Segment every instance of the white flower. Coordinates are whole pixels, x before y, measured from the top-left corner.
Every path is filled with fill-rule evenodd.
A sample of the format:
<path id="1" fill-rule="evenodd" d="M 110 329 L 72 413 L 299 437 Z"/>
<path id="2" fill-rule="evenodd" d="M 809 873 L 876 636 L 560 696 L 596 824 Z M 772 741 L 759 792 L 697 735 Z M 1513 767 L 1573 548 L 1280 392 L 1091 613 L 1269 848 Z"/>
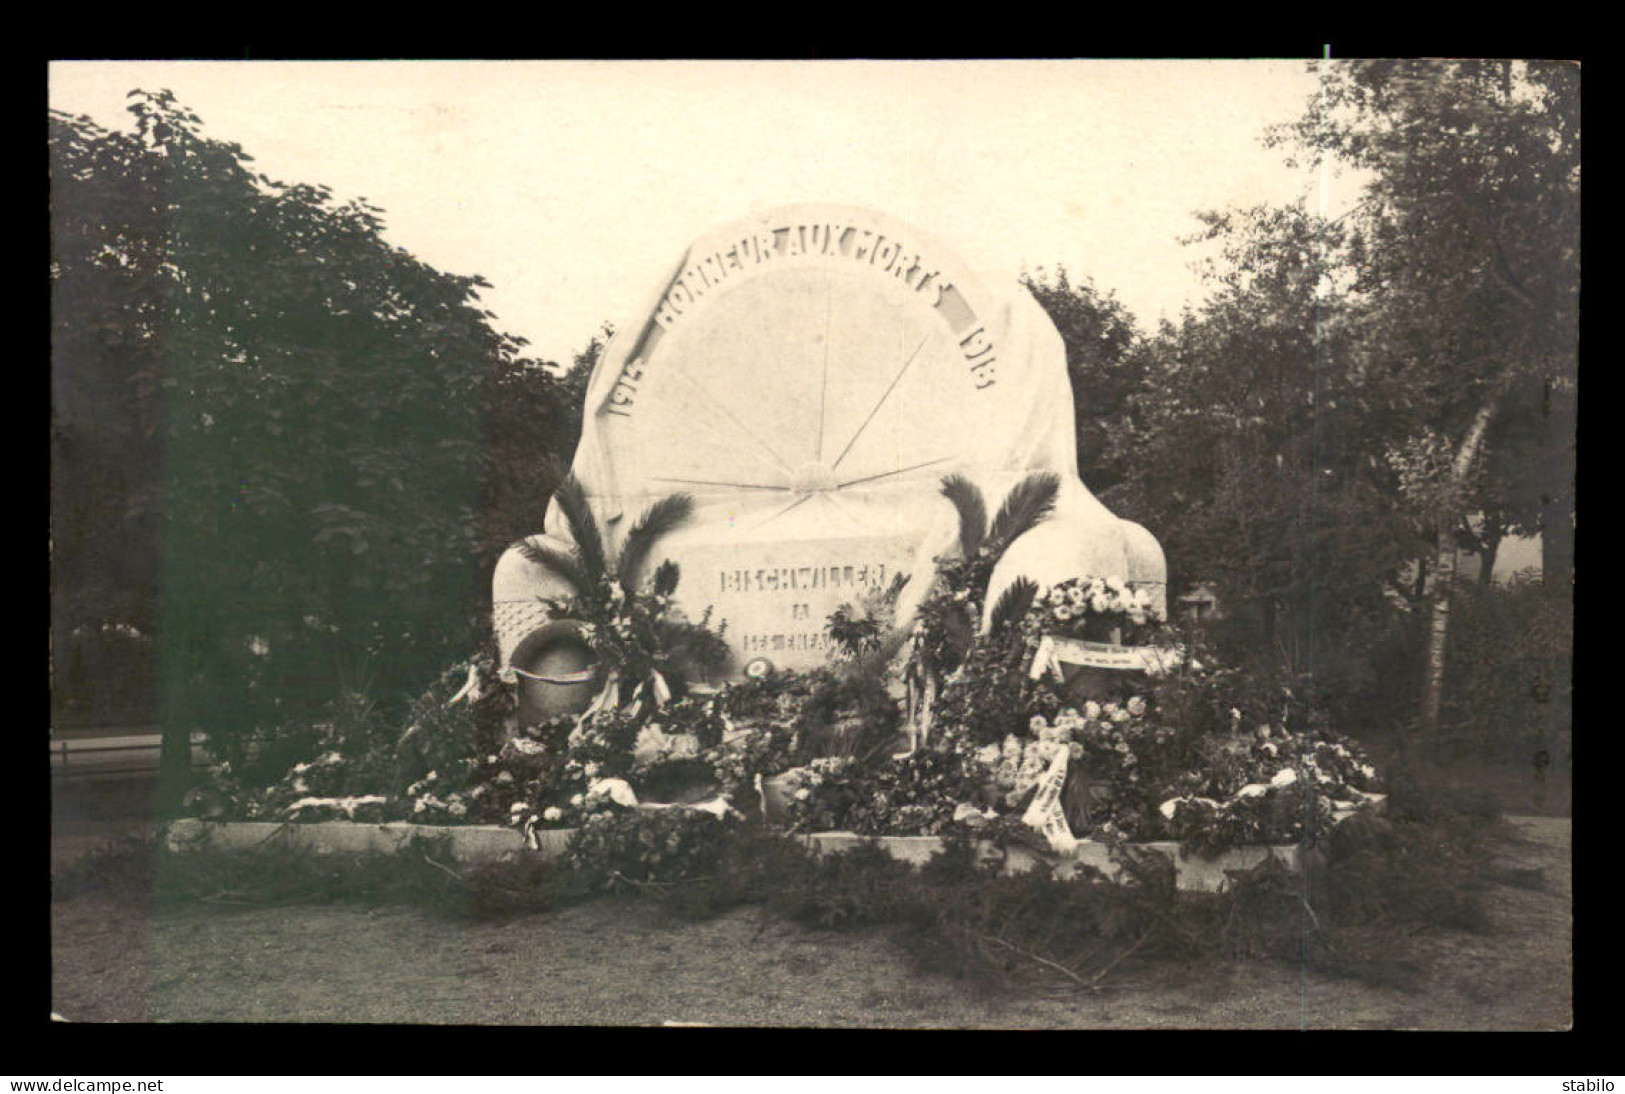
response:
<path id="1" fill-rule="evenodd" d="M 464 816 L 467 812 L 467 806 L 460 801 L 454 801 L 449 804 L 448 809 L 454 816 Z"/>
<path id="2" fill-rule="evenodd" d="M 1199 796 L 1182 796 L 1167 800 L 1159 807 L 1159 811 L 1166 819 L 1171 819 L 1179 804 L 1185 802 L 1192 802 L 1201 803 L 1217 809 L 1222 807 L 1220 803 L 1211 798 Z"/>
<path id="3" fill-rule="evenodd" d="M 1089 720 L 1096 720 L 1100 718 L 1102 714 L 1102 708 L 1097 702 L 1090 700 L 1086 702 L 1084 709 L 1084 715 Z"/>
<path id="4" fill-rule="evenodd" d="M 1111 714 L 1111 718 L 1114 723 L 1121 723 L 1129 721 L 1131 716 L 1128 710 L 1122 709 L 1117 709 Z"/>
<path id="5" fill-rule="evenodd" d="M 544 810 L 543 819 L 549 822 L 556 822 L 562 819 L 563 815 L 563 811 L 557 806 L 551 806 Z M 515 809 L 522 808 L 516 805 Z"/>
<path id="6" fill-rule="evenodd" d="M 582 806 L 584 802 L 584 796 L 580 792 L 571 797 L 570 802 L 571 806 L 578 808 Z"/>
<path id="7" fill-rule="evenodd" d="M 797 801 L 805 801 L 809 800 L 811 796 L 810 789 L 804 787 L 795 792 L 794 797 Z"/>
<path id="8" fill-rule="evenodd" d="M 516 802 L 510 806 L 510 814 L 518 814 L 526 810 L 526 804 Z"/>
<path id="9" fill-rule="evenodd" d="M 1278 787 L 1290 785 L 1297 781 L 1298 777 L 1297 771 L 1293 767 L 1288 767 L 1280 770 L 1270 781 L 1270 785 Z"/>
<path id="10" fill-rule="evenodd" d="M 1138 696 L 1134 696 L 1129 699 L 1127 705 L 1128 712 L 1135 717 L 1142 717 L 1146 712 L 1147 706 L 1144 699 Z"/>
<path id="11" fill-rule="evenodd" d="M 588 791 L 588 799 L 594 799 L 606 796 L 617 804 L 628 807 L 637 805 L 637 797 L 629 784 L 623 779 L 614 778 L 599 780 L 590 784 Z"/>
<path id="12" fill-rule="evenodd" d="M 1048 723 L 1042 715 L 1035 715 L 1030 718 L 1029 725 L 1029 731 L 1035 735 L 1041 735 L 1048 727 Z"/>
<path id="13" fill-rule="evenodd" d="M 601 769 L 601 765 L 596 760 L 585 764 L 583 770 L 585 776 L 590 780 L 597 777 Z"/>
<path id="14" fill-rule="evenodd" d="M 1377 772 L 1371 765 L 1363 763 L 1358 765 L 1357 770 L 1364 776 L 1369 779 L 1376 779 Z"/>

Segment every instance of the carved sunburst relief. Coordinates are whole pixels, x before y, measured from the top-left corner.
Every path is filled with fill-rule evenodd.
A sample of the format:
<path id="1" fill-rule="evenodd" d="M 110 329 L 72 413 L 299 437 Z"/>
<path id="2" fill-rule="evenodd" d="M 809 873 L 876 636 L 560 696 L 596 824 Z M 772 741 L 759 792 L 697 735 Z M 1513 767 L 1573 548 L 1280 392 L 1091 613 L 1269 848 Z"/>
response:
<path id="1" fill-rule="evenodd" d="M 704 508 L 724 507 L 733 534 L 739 538 L 892 534 L 899 530 L 896 498 L 920 493 L 922 481 L 933 483 L 964 455 L 966 433 L 977 428 L 974 416 L 943 395 L 949 385 L 976 390 L 952 331 L 922 294 L 878 280 L 868 268 L 845 269 L 832 262 L 785 266 L 715 288 L 713 295 L 651 340 L 629 366 L 636 383 L 613 390 L 600 418 L 605 435 L 619 453 L 616 479 L 628 494 L 692 493 Z"/>

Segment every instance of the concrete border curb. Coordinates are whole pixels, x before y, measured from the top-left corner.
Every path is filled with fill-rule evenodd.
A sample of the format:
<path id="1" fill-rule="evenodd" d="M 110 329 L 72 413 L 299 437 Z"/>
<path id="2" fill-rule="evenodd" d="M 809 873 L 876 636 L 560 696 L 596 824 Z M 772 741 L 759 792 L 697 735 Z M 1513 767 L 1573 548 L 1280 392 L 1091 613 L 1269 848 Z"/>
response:
<path id="1" fill-rule="evenodd" d="M 467 864 L 516 858 L 527 853 L 550 859 L 562 856 L 574 829 L 548 829 L 536 831 L 538 846 L 529 849 L 519 830 L 497 826 L 435 826 L 398 822 L 371 824 L 336 821 L 306 823 L 276 822 L 220 822 L 186 818 L 170 822 L 163 837 L 170 851 L 184 852 L 208 848 L 245 853 L 262 847 L 273 846 L 322 853 L 396 854 L 408 849 L 417 838 L 436 842 L 452 860 Z M 1180 890 L 1218 892 L 1228 884 L 1227 871 L 1247 870 L 1273 857 L 1293 873 L 1302 869 L 1302 848 L 1297 845 L 1250 846 L 1232 849 L 1211 859 L 1189 854 L 1176 842 L 1151 842 L 1130 845 L 1172 859 Z M 978 850 L 987 860 L 1001 859 L 1006 873 L 1027 872 L 1053 860 L 1056 876 L 1069 879 L 1082 864 L 1113 878 L 1119 873 L 1104 844 L 1083 839 L 1072 855 L 1047 857 L 1021 846 L 1002 848 L 990 841 L 978 842 Z M 819 854 L 838 854 L 872 842 L 896 858 L 918 865 L 927 862 L 945 843 L 937 836 L 867 837 L 848 832 L 825 832 L 798 836 L 809 850 Z"/>

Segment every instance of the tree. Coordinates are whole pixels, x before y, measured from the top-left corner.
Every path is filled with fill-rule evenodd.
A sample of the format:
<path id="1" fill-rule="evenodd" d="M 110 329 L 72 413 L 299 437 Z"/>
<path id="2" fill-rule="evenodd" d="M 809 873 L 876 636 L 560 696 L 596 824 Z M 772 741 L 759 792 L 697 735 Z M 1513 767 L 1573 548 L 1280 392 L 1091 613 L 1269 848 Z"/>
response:
<path id="1" fill-rule="evenodd" d="M 1348 350 L 1357 332 L 1345 293 L 1322 256 L 1339 241 L 1339 230 L 1299 204 L 1200 214 L 1206 230 L 1191 240 L 1217 242 L 1221 249 L 1203 270 L 1210 294 L 1202 306 L 1163 326 L 1142 351 L 1149 362 L 1130 400 L 1137 441 L 1121 495 L 1121 510 L 1158 529 L 1168 557 L 1171 587 L 1215 580 L 1230 608 L 1231 645 L 1236 651 L 1273 658 L 1289 671 L 1312 672 L 1324 696 L 1349 708 L 1374 680 L 1374 649 L 1395 626 L 1387 591 L 1421 542 L 1393 508 L 1392 472 L 1370 452 L 1381 452 L 1384 415 L 1364 398 L 1363 381 Z"/>
<path id="2" fill-rule="evenodd" d="M 1450 455 L 1428 489 L 1436 554 L 1421 722 L 1429 730 L 1438 728 L 1458 532 L 1474 506 L 1472 479 L 1492 472 L 1477 503 L 1509 526 L 1540 527 L 1547 581 L 1568 584 L 1572 570 L 1573 496 L 1572 420 L 1577 386 L 1579 164 L 1579 74 L 1574 64 L 1470 61 L 1360 61 L 1321 65 L 1322 86 L 1303 119 L 1274 135 L 1317 161 L 1336 160 L 1370 172 L 1361 203 L 1349 214 L 1346 262 L 1362 307 L 1363 352 L 1372 390 L 1409 429 L 1412 449 L 1429 436 L 1446 439 Z M 1508 472 L 1519 464 L 1537 468 L 1537 486 Z"/>
<path id="3" fill-rule="evenodd" d="M 51 112 L 53 352 L 53 577 L 60 607 L 73 619 L 110 612 L 144 621 L 161 639 L 162 709 L 171 790 L 184 766 L 188 732 L 203 728 L 222 755 L 240 755 L 245 738 L 282 719 L 307 718 L 344 689 L 367 689 L 398 703 L 482 639 L 490 567 L 481 557 L 482 500 L 488 525 L 500 464 L 491 453 L 492 406 L 522 407 L 538 416 L 537 457 L 574 445 L 569 408 L 541 363 L 522 357 L 523 341 L 494 332 L 477 300 L 484 279 L 437 271 L 384 240 L 381 210 L 360 198 L 338 204 L 324 186 L 284 184 L 256 173 L 241 147 L 204 136 L 200 120 L 165 92 L 131 92 L 132 132 L 107 132 L 89 119 Z M 110 602 L 88 574 L 101 554 L 129 554 L 129 575 L 110 570 L 123 601 Z"/>
<path id="4" fill-rule="evenodd" d="M 1063 266 L 1050 275 L 1041 268 L 1036 275 L 1025 276 L 1022 281 L 1054 323 L 1064 342 L 1068 374 L 1074 395 L 1077 458 L 1082 479 L 1098 497 L 1109 499 L 1113 491 L 1127 479 L 1133 458 L 1134 426 L 1128 398 L 1147 367 L 1138 350 L 1141 341 L 1131 315 L 1112 294 L 1099 292 L 1089 278 L 1075 284 Z"/>

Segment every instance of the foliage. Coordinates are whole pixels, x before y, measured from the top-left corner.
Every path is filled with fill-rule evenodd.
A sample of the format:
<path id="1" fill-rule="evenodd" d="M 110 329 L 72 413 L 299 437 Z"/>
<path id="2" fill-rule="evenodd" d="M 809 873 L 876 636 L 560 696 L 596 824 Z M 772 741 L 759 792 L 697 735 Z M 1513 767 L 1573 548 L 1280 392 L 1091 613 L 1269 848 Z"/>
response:
<path id="1" fill-rule="evenodd" d="M 382 212 L 362 197 L 339 203 L 325 186 L 281 183 L 258 173 L 240 146 L 206 136 L 200 120 L 166 91 L 130 95 L 133 130 L 105 131 L 86 118 L 51 112 L 53 381 L 53 632 L 58 651 L 75 628 L 115 621 L 157 638 L 161 653 L 161 720 L 174 742 L 199 728 L 226 753 L 237 737 L 308 721 L 344 691 L 366 692 L 397 714 L 420 680 L 480 639 L 483 595 L 495 557 L 482 532 L 498 505 L 492 485 L 514 461 L 486 431 L 493 408 L 529 416 L 523 450 L 535 460 L 538 428 L 559 426 L 540 446 L 571 444 L 563 390 L 541 363 L 522 357 L 523 341 L 494 332 L 477 299 L 484 280 L 436 271 L 385 239 Z"/>
<path id="2" fill-rule="evenodd" d="M 1031 474 L 1009 490 L 990 526 L 986 520 L 986 506 L 979 488 L 958 474 L 944 478 L 941 492 L 955 507 L 959 517 L 959 557 L 938 559 L 932 590 L 920 605 L 914 634 L 915 656 L 923 674 L 940 678 L 960 667 L 976 641 L 993 571 L 1011 543 L 1047 517 L 1053 507 L 1059 488 L 1059 477 L 1053 473 Z M 1000 623 L 1009 623 L 1025 614 L 1006 604 Z"/>
<path id="3" fill-rule="evenodd" d="M 850 830 L 862 835 L 939 835 L 951 830 L 961 804 L 980 798 L 987 773 L 965 747 L 938 746 L 922 748 L 883 764 L 859 765 L 844 757 L 819 758 L 788 773 L 786 785 L 791 794 L 791 828 L 802 831 Z"/>
<path id="4" fill-rule="evenodd" d="M 1578 351 L 1580 172 L 1578 65 L 1547 62 L 1475 61 L 1363 61 L 1327 66 L 1311 113 L 1275 137 L 1320 161 L 1331 156 L 1369 172 L 1361 203 L 1349 212 L 1344 254 L 1358 327 L 1350 358 L 1365 378 L 1365 396 L 1389 414 L 1390 448 L 1414 456 L 1436 438 L 1449 460 L 1410 459 L 1410 470 L 1432 466 L 1431 480 L 1419 483 L 1425 529 L 1439 555 L 1429 623 L 1421 720 L 1427 731 L 1437 731 L 1447 660 L 1454 549 L 1464 540 L 1491 563 L 1496 542 L 1508 530 L 1541 531 L 1544 580 L 1566 589 L 1572 581 L 1574 426 Z"/>
<path id="5" fill-rule="evenodd" d="M 844 667 L 810 674 L 815 680 L 793 723 L 796 757 L 804 762 L 818 756 L 853 758 L 862 766 L 870 766 L 895 747 L 902 714 L 882 679 L 859 668 Z"/>
<path id="6" fill-rule="evenodd" d="M 1000 741 L 1015 727 L 1026 725 L 1030 713 L 1053 713 L 1060 700 L 1042 680 L 1033 680 L 1027 672 L 1042 633 L 1030 614 L 1026 622 L 977 638 L 956 671 L 948 677 L 941 688 L 933 714 L 934 722 L 964 735 L 977 746 Z"/>
<path id="7" fill-rule="evenodd" d="M 1526 763 L 1534 752 L 1543 748 L 1556 759 L 1572 754 L 1569 736 L 1572 717 L 1574 626 L 1572 599 L 1561 589 L 1551 589 L 1538 580 L 1519 579 L 1504 587 L 1483 586 L 1458 590 L 1452 654 L 1445 682 L 1446 732 L 1459 743 L 1473 746 L 1487 757 Z"/>
<path id="8" fill-rule="evenodd" d="M 909 576 L 899 573 L 885 589 L 870 589 L 858 604 L 843 603 L 826 619 L 826 630 L 839 656 L 850 661 L 859 661 L 882 654 L 885 638 L 893 628 L 898 598 Z"/>
<path id="9" fill-rule="evenodd" d="M 1327 170 L 1358 169 L 1361 200 L 1336 220 L 1316 215 L 1304 203 L 1206 213 L 1196 241 L 1218 247 L 1206 264 L 1208 299 L 1147 339 L 1126 403 L 1132 439 L 1117 462 L 1126 472 L 1107 500 L 1157 531 L 1168 555 L 1171 590 L 1206 580 L 1217 586 L 1230 616 L 1213 634 L 1235 662 L 1266 653 L 1292 673 L 1313 673 L 1319 695 L 1341 722 L 1381 725 L 1422 683 L 1419 609 L 1425 605 L 1440 520 L 1489 563 L 1503 535 L 1540 528 L 1547 549 L 1571 539 L 1578 223 L 1578 77 L 1573 65 L 1532 63 L 1355 61 L 1317 64 L 1321 84 L 1299 122 L 1271 133 L 1275 145 Z M 1488 406 L 1492 414 L 1481 452 L 1457 473 L 1471 422 Z M 1545 559 L 1549 575 L 1567 570 L 1555 556 Z"/>

